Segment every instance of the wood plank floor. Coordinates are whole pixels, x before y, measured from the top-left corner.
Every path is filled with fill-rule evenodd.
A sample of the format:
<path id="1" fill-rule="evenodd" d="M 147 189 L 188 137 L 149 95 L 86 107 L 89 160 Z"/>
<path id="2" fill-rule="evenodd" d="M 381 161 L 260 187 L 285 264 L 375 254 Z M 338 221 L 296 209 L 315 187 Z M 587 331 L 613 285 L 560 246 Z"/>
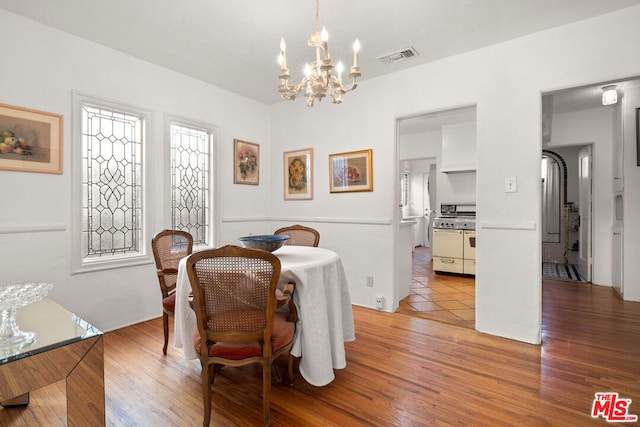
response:
<path id="1" fill-rule="evenodd" d="M 640 414 L 640 304 L 621 301 L 612 289 L 583 283 L 544 281 L 543 346 L 536 346 L 482 334 L 470 329 L 398 313 L 394 314 L 354 307 L 357 341 L 346 344 L 348 368 L 336 372 L 336 381 L 322 388 L 311 386 L 298 376 L 293 386 L 272 385 L 272 426 L 567 426 L 608 425 L 602 418 L 592 420 L 590 413 L 595 391 L 614 391 L 631 400 L 630 413 Z M 107 333 L 105 337 L 105 369 L 107 426 L 195 426 L 201 424 L 202 405 L 198 362 L 183 360 L 181 351 L 170 346 L 168 356 L 162 356 L 162 326 L 159 319 Z M 212 426 L 245 426 L 261 424 L 261 376 L 257 367 L 223 368 L 214 384 Z M 0 409 L 0 426 L 56 426 L 65 424 L 64 382 L 33 393 L 29 409 Z"/>

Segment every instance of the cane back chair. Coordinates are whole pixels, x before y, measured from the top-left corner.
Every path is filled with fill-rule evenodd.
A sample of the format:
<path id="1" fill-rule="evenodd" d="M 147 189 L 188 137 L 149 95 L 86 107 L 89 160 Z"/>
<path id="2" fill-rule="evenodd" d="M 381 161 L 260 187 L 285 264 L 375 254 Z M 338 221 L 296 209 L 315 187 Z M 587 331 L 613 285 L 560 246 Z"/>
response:
<path id="1" fill-rule="evenodd" d="M 167 350 L 169 335 L 169 315 L 174 313 L 175 309 L 175 290 L 179 263 L 182 258 L 192 253 L 193 245 L 193 239 L 192 235 L 184 231 L 166 229 L 160 232 L 155 235 L 152 240 L 152 249 L 155 261 L 157 275 L 162 295 L 163 319 L 164 341 L 163 354 L 167 355 Z"/>
<path id="2" fill-rule="evenodd" d="M 285 245 L 304 246 L 308 246 L 317 247 L 320 239 L 320 235 L 318 231 L 310 227 L 299 225 L 291 225 L 293 226 L 284 227 L 276 230 L 274 234 L 279 235 L 287 235 L 291 238 L 285 242 Z"/>
<path id="3" fill-rule="evenodd" d="M 281 378 L 274 361 L 280 356 L 289 355 L 288 368 L 289 380 L 293 379 L 291 350 L 295 329 L 296 313 L 292 298 L 295 285 L 289 283 L 281 293 L 276 292 L 281 269 L 280 261 L 276 256 L 266 251 L 228 245 L 221 248 L 202 251 L 192 255 L 187 260 L 187 271 L 193 294 L 193 309 L 196 314 L 197 329 L 194 333 L 194 344 L 202 366 L 201 376 L 204 406 L 203 426 L 209 426 L 211 414 L 211 390 L 217 366 L 242 366 L 255 363 L 262 365 L 263 377 L 263 414 L 265 426 L 270 422 L 270 406 L 271 372 L 273 367 L 279 382 Z M 290 314 L 275 312 L 277 308 L 289 302 Z"/>

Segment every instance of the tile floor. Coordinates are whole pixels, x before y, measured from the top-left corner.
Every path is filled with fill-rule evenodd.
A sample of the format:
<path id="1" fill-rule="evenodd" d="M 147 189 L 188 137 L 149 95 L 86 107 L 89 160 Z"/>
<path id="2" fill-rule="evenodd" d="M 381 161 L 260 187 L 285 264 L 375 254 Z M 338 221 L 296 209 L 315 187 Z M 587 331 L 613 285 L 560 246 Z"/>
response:
<path id="1" fill-rule="evenodd" d="M 430 248 L 418 247 L 413 250 L 413 276 L 409 296 L 400 301 L 398 311 L 417 316 L 471 328 L 475 328 L 475 278 L 470 276 L 442 273 L 437 274 L 433 272 Z"/>

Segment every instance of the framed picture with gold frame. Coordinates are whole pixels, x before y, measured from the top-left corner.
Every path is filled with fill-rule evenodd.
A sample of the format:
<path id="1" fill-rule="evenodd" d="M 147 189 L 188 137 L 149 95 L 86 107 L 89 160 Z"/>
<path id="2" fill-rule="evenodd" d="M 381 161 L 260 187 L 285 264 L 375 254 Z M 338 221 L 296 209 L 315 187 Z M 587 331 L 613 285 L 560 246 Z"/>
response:
<path id="1" fill-rule="evenodd" d="M 283 152 L 284 192 L 284 200 L 308 200 L 313 199 L 313 184 L 312 180 L 313 158 L 313 148 L 309 148 L 300 150 Z"/>
<path id="2" fill-rule="evenodd" d="M 63 160 L 63 115 L 8 105 L 0 104 L 0 170 L 5 170 L 59 174 L 63 172 L 62 164 Z"/>
<path id="3" fill-rule="evenodd" d="M 260 158 L 259 145 L 254 143 L 234 139 L 234 184 L 240 184 L 259 185 L 259 170 Z"/>
<path id="4" fill-rule="evenodd" d="M 334 154 L 329 155 L 329 161 L 330 193 L 348 192 L 373 191 L 372 151 L 372 149 Z"/>

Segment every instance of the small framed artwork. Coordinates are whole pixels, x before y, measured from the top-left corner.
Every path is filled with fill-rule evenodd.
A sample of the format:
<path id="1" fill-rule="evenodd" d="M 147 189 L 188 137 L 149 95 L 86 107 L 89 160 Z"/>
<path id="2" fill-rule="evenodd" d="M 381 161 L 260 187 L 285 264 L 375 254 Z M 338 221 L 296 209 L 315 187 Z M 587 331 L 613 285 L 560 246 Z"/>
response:
<path id="1" fill-rule="evenodd" d="M 312 148 L 299 150 L 284 152 L 284 162 L 283 166 L 284 178 L 284 200 L 308 200 L 313 198 L 312 168 L 313 156 L 313 152 Z"/>
<path id="2" fill-rule="evenodd" d="M 240 184 L 259 185 L 259 166 L 260 160 L 259 145 L 254 143 L 234 139 L 234 184 Z"/>
<path id="3" fill-rule="evenodd" d="M 28 109 L 4 104 L 0 104 L 0 170 L 5 170 L 61 174 L 64 171 L 62 167 L 63 115 Z"/>
<path id="4" fill-rule="evenodd" d="M 373 191 L 372 154 L 372 149 L 343 153 L 333 154 L 329 155 L 330 193 L 366 191 Z"/>
<path id="5" fill-rule="evenodd" d="M 637 162 L 637 166 L 640 166 L 640 108 L 636 108 L 636 150 Z"/>

